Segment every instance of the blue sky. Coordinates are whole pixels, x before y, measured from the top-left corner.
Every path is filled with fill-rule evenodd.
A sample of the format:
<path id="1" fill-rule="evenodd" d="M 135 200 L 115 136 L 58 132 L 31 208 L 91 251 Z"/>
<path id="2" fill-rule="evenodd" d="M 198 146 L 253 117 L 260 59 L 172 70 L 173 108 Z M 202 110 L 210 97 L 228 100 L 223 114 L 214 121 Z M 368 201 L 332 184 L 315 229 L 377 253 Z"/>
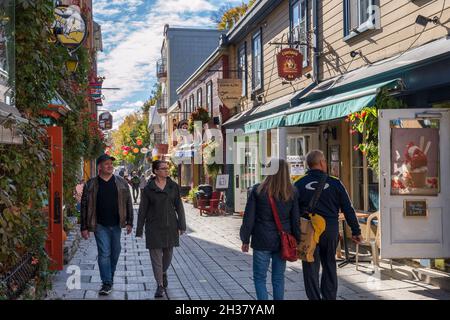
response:
<path id="1" fill-rule="evenodd" d="M 94 20 L 102 26 L 103 50 L 98 56 L 99 75 L 106 77 L 103 87 L 117 87 L 122 89 L 117 91 L 104 90 L 104 108 L 113 111 L 115 129 L 127 115 L 139 109 L 150 94 L 153 85 L 156 81 L 155 75 L 156 61 L 159 57 L 163 36 L 163 29 L 166 22 L 172 26 L 184 26 L 215 27 L 211 17 L 221 5 L 229 3 L 233 5 L 242 3 L 243 0 L 93 0 Z"/>

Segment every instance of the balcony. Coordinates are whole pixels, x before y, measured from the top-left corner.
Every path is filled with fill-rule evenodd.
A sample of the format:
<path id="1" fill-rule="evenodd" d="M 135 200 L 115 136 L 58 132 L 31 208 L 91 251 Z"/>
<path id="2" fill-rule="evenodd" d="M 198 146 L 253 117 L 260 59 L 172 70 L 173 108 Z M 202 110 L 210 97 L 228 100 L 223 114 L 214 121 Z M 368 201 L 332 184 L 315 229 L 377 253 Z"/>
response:
<path id="1" fill-rule="evenodd" d="M 162 144 L 164 143 L 164 137 L 163 133 L 155 133 L 153 136 L 153 141 L 155 145 Z"/>
<path id="2" fill-rule="evenodd" d="M 167 94 L 161 94 L 159 98 L 157 100 L 156 107 L 159 114 L 163 114 L 167 113 L 167 104 L 168 106 L 167 98 Z"/>
<path id="3" fill-rule="evenodd" d="M 157 62 L 156 68 L 157 78 L 160 79 L 166 79 L 167 77 L 167 66 L 166 59 L 159 59 Z"/>

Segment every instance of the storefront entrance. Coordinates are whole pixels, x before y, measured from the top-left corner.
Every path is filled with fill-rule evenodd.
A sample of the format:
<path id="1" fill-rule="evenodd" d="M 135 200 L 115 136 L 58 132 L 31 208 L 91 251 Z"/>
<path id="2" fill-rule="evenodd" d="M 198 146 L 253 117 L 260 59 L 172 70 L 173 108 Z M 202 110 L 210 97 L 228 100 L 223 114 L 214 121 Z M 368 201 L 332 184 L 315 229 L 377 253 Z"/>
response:
<path id="1" fill-rule="evenodd" d="M 235 136 L 233 149 L 234 151 L 234 184 L 235 212 L 244 212 L 246 203 L 248 191 L 252 186 L 261 181 L 261 172 L 259 162 L 258 135 L 256 134 L 249 134 L 251 135 Z"/>
<path id="2" fill-rule="evenodd" d="M 450 257 L 450 177 L 450 116 L 450 109 L 433 109 L 410 109 L 380 110 L 379 117 L 380 160 L 381 232 L 381 258 L 445 258 Z"/>
<path id="3" fill-rule="evenodd" d="M 286 151 L 286 159 L 289 165 L 290 173 L 292 182 L 294 182 L 299 178 L 306 173 L 307 168 L 306 161 L 306 157 L 307 153 L 314 149 L 318 147 L 318 137 L 315 129 L 309 130 L 305 128 L 301 130 L 307 132 L 297 133 L 296 134 L 295 130 L 300 128 L 288 128 Z"/>

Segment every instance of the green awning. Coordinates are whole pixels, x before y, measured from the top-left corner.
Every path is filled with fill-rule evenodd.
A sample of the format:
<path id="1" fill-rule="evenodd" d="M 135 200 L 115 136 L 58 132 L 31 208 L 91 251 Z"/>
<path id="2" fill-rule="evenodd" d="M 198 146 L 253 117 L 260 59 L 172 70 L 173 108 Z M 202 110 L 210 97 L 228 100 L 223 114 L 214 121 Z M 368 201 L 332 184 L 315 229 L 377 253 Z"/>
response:
<path id="1" fill-rule="evenodd" d="M 284 126 L 284 115 L 280 115 L 276 116 L 271 116 L 248 122 L 245 126 L 245 132 L 247 133 L 251 133 L 259 131 L 268 130 L 270 129 Z"/>
<path id="2" fill-rule="evenodd" d="M 319 122 L 323 121 L 336 119 L 344 117 L 352 113 L 360 111 L 365 107 L 373 106 L 376 98 L 376 94 L 357 98 L 343 102 L 333 104 L 326 106 L 303 111 L 300 111 L 296 113 L 287 115 L 285 121 L 285 126 L 293 126 L 303 124 Z"/>
<path id="3" fill-rule="evenodd" d="M 363 108 L 373 106 L 380 89 L 386 87 L 391 88 L 398 85 L 399 80 L 397 79 L 364 87 L 354 90 L 328 96 L 324 98 L 301 103 L 297 106 L 283 112 L 275 113 L 265 117 L 248 122 L 245 126 L 245 132 L 250 133 L 285 126 L 293 126 L 332 120 L 341 118 L 355 112 L 361 111 Z M 314 96 L 313 92 L 310 99 Z M 323 96 L 323 92 L 320 94 Z"/>

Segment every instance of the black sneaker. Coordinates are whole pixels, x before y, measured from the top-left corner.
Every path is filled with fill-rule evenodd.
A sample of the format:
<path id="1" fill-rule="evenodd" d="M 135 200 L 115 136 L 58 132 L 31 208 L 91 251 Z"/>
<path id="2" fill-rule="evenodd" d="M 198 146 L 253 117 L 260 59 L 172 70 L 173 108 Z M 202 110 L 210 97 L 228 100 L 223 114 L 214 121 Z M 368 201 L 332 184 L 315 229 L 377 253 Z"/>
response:
<path id="1" fill-rule="evenodd" d="M 165 273 L 163 273 L 163 287 L 166 288 L 168 287 L 168 281 L 167 274 Z"/>
<path id="2" fill-rule="evenodd" d="M 154 297 L 156 298 L 160 298 L 164 296 L 164 287 L 162 286 L 158 286 L 158 287 L 155 293 Z"/>
<path id="3" fill-rule="evenodd" d="M 109 295 L 112 291 L 112 285 L 108 284 L 103 284 L 99 292 L 99 295 L 105 296 Z"/>

